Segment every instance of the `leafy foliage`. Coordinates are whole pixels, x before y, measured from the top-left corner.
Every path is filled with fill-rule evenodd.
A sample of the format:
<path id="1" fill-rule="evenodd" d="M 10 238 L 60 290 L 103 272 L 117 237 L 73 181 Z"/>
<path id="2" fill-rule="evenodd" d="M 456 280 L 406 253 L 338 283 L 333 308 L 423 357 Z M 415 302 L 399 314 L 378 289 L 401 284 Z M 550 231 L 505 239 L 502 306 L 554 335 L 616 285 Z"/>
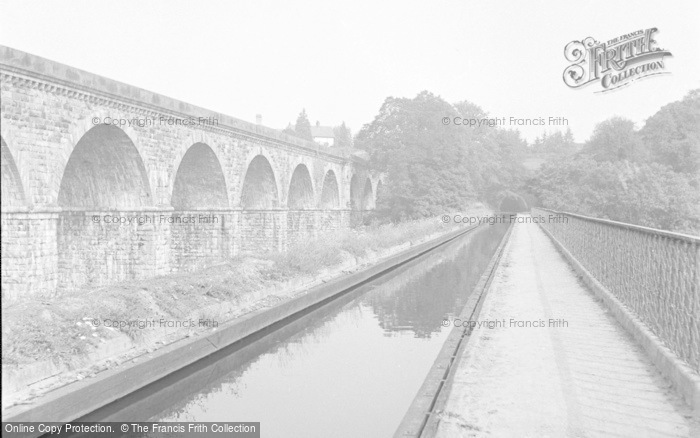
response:
<path id="1" fill-rule="evenodd" d="M 467 101 L 452 105 L 425 90 L 414 98 L 387 98 L 372 123 L 365 125 L 356 137 L 356 146 L 369 152 L 371 166 L 386 174 L 385 183 L 377 200 L 377 215 L 394 221 L 435 215 L 462 208 L 468 202 L 479 199 L 497 208 L 505 203 L 511 208 L 522 209 L 525 202 L 538 202 L 546 207 L 675 231 L 700 234 L 700 90 L 693 90 L 683 99 L 665 106 L 649 119 L 641 130 L 636 130 L 633 122 L 616 116 L 599 124 L 583 147 L 575 143 L 571 131 L 542 134 L 529 149 L 518 132 L 487 126 L 469 127 L 453 125 L 454 118 L 481 119 L 489 116 L 479 106 Z M 534 163 L 535 177 L 528 178 L 523 162 Z"/>
<path id="2" fill-rule="evenodd" d="M 649 151 L 652 161 L 671 167 L 674 171 L 692 174 L 700 172 L 700 88 L 688 93 L 684 99 L 669 104 L 663 107 L 653 116 L 649 118 L 640 133 L 643 142 Z"/>
<path id="3" fill-rule="evenodd" d="M 351 132 L 349 128 L 345 124 L 343 121 L 341 125 L 334 128 L 335 146 L 341 148 L 351 148 L 353 144 Z"/>
<path id="4" fill-rule="evenodd" d="M 616 117 L 600 123 L 581 152 L 572 157 L 560 157 L 545 164 L 537 175 L 527 183 L 545 207 L 578 213 L 657 228 L 700 235 L 700 112 L 700 90 L 693 90 L 682 100 L 665 106 L 649 119 L 640 131 L 635 131 L 633 122 Z"/>
<path id="5" fill-rule="evenodd" d="M 572 131 L 568 127 L 566 131 L 563 135 L 559 130 L 551 134 L 544 132 L 541 137 L 537 137 L 534 141 L 531 147 L 531 152 L 537 153 L 554 154 L 568 154 L 576 152 L 577 145 L 575 144 Z"/>
<path id="6" fill-rule="evenodd" d="M 634 163 L 627 161 L 605 161 L 601 162 L 582 154 L 575 159 L 546 164 L 533 182 L 534 188 L 544 206 L 557 210 L 576 212 L 592 216 L 663 229 L 696 233 L 700 230 L 700 193 L 689 178 L 684 174 L 674 172 L 668 167 L 654 163 Z"/>
<path id="7" fill-rule="evenodd" d="M 304 108 L 297 118 L 296 123 L 294 129 L 295 135 L 301 138 L 308 140 L 313 141 L 313 137 L 311 131 L 311 125 L 305 110 Z"/>
<path id="8" fill-rule="evenodd" d="M 613 117 L 598 124 L 595 129 L 591 137 L 584 148 L 584 152 L 598 161 L 616 161 L 621 160 L 646 161 L 647 156 L 646 152 L 638 135 L 634 128 L 634 123 L 630 120 L 619 117 Z"/>
<path id="9" fill-rule="evenodd" d="M 290 122 L 288 125 L 282 132 L 289 135 L 296 136 L 296 134 L 293 127 L 292 126 Z"/>
<path id="10" fill-rule="evenodd" d="M 490 193 L 496 193 L 513 181 L 513 159 L 526 147 L 516 131 L 504 131 L 485 126 L 473 128 L 442 123 L 445 117 L 451 121 L 456 117 L 485 117 L 484 111 L 472 103 L 462 102 L 454 106 L 429 92 L 423 90 L 414 99 L 387 97 L 373 122 L 363 127 L 356 137 L 356 146 L 369 152 L 371 165 L 376 169 L 387 174 L 384 187 L 377 201 L 377 214 L 397 221 L 406 219 L 432 216 L 449 211 L 462 209 L 473 200 L 488 197 Z"/>

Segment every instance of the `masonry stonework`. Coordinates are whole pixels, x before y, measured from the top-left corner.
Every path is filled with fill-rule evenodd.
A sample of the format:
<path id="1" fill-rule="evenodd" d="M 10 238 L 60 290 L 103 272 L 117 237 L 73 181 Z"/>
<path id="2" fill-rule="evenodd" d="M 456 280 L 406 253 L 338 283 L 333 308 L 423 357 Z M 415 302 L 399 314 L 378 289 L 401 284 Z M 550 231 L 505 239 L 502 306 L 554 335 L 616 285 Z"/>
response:
<path id="1" fill-rule="evenodd" d="M 373 208 L 378 176 L 368 171 L 363 161 L 343 153 L 272 130 L 5 47 L 0 47 L 0 109 L 2 160 L 2 295 L 4 302 L 60 294 L 72 289 L 103 286 L 111 283 L 199 269 L 222 261 L 244 251 L 283 250 L 292 242 L 313 236 L 320 230 L 346 227 L 357 221 L 360 211 Z"/>

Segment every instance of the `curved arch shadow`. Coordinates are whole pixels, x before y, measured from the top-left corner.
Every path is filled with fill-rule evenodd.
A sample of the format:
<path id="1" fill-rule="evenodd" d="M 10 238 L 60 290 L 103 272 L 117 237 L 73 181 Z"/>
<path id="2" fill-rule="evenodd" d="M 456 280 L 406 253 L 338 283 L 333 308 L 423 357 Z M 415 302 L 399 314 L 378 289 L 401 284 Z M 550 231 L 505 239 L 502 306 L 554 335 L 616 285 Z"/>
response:
<path id="1" fill-rule="evenodd" d="M 370 210 L 374 208 L 374 195 L 371 179 L 367 177 L 361 199 L 360 208 L 362 210 Z"/>
<path id="2" fill-rule="evenodd" d="M 336 176 L 333 170 L 329 170 L 324 177 L 320 202 L 320 207 L 323 209 L 337 209 L 340 205 L 339 189 Z"/>
<path id="3" fill-rule="evenodd" d="M 188 149 L 178 167 L 173 185 L 171 204 L 175 210 L 188 210 L 206 208 L 220 209 L 227 208 L 229 204 L 225 179 L 221 165 L 214 151 L 206 143 L 195 143 Z"/>
<path id="4" fill-rule="evenodd" d="M 0 174 L 1 180 L 0 189 L 1 187 L 0 198 L 2 208 L 26 206 L 26 197 L 18 168 L 9 148 L 4 139 L 0 136 L 0 155 L 1 169 Z"/>
<path id="5" fill-rule="evenodd" d="M 303 164 L 300 164 L 296 166 L 290 181 L 287 203 L 288 209 L 299 210 L 313 208 L 314 204 L 314 192 L 311 177 L 307 166 Z"/>
<path id="6" fill-rule="evenodd" d="M 262 155 L 257 155 L 250 163 L 247 168 L 243 184 L 240 204 L 243 209 L 268 209 L 277 207 L 278 203 L 278 197 L 276 179 L 272 168 L 266 157 Z"/>
<path id="7" fill-rule="evenodd" d="M 62 207 L 70 209 L 131 209 L 151 205 L 152 193 L 143 161 L 131 139 L 117 126 L 101 124 L 90 129 L 78 142 L 71 154 L 62 177 L 58 197 L 58 204 Z"/>

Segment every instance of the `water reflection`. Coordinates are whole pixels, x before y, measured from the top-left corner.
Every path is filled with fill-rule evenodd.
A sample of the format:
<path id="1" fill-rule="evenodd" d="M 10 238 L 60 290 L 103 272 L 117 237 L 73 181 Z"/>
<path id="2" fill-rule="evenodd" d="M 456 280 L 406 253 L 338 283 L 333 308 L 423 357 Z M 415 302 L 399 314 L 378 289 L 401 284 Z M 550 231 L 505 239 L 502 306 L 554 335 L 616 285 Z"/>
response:
<path id="1" fill-rule="evenodd" d="M 366 296 L 363 301 L 372 307 L 382 327 L 387 331 L 411 331 L 418 337 L 429 337 L 433 334 L 441 331 L 441 322 L 447 316 L 459 313 L 470 293 L 486 267 L 508 225 L 500 224 L 489 227 L 485 227 L 461 241 L 438 253 L 431 255 L 421 263 L 420 268 L 411 270 L 404 275 L 386 282 L 374 292 Z"/>

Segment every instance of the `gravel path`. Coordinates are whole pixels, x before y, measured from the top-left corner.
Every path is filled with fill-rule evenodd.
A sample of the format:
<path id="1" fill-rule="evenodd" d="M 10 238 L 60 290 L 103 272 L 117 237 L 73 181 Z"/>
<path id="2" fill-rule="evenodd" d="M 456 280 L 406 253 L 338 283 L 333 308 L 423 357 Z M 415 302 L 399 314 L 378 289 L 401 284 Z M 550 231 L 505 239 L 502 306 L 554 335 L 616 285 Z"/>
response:
<path id="1" fill-rule="evenodd" d="M 500 325 L 490 329 L 484 326 L 475 329 L 456 371 L 444 411 L 439 412 L 438 437 L 700 437 L 700 427 L 693 421 L 689 410 L 645 356 L 642 350 L 580 281 L 540 228 L 534 224 L 516 224 L 479 319 Z"/>

